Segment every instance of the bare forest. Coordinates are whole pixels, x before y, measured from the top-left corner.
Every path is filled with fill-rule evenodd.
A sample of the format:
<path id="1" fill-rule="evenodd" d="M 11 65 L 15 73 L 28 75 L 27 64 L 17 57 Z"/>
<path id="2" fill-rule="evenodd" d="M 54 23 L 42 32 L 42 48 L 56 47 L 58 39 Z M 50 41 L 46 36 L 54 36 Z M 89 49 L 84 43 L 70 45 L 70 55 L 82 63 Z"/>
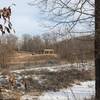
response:
<path id="1" fill-rule="evenodd" d="M 11 10 L 15 8 L 19 5 L 15 2 L 10 5 L 5 7 L 4 4 L 2 8 L 0 3 L 0 100 L 95 100 L 95 63 L 94 65 L 95 57 L 95 23 L 94 25 L 95 19 L 95 5 L 94 0 L 32 0 L 25 3 L 27 6 L 25 7 L 30 7 L 35 13 L 34 7 L 41 13 L 42 18 L 38 15 L 41 21 L 38 29 L 38 34 L 30 34 L 24 31 L 24 33 L 22 34 L 17 32 L 16 26 L 17 24 L 20 26 L 22 20 L 28 20 L 23 17 L 20 20 L 19 25 L 12 17 L 13 13 L 23 14 L 20 12 L 23 8 L 17 11 Z M 45 29 L 44 33 L 39 31 L 39 27 Z M 27 27 L 27 30 L 32 29 L 26 24 L 21 25 Z M 33 25 L 32 28 L 34 31 L 36 26 Z M 23 4 L 20 0 L 21 5 L 24 5 L 24 1 Z M 28 14 L 32 13 L 30 10 Z M 22 13 L 26 14 L 23 10 Z M 17 35 L 21 34 L 21 37 Z M 32 24 L 30 22 L 30 27 Z M 17 17 L 17 14 L 14 16 Z M 98 92 L 97 95 L 98 97 Z"/>

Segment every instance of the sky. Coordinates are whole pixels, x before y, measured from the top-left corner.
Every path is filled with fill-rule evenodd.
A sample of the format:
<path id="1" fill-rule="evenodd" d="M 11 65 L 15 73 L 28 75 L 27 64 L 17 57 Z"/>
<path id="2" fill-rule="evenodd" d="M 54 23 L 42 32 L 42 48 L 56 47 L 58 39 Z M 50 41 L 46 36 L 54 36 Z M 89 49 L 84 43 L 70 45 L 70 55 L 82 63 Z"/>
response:
<path id="1" fill-rule="evenodd" d="M 44 15 L 43 17 L 43 14 L 40 14 L 40 9 L 39 9 L 34 6 L 31 6 L 27 4 L 33 0 L 0 0 L 0 9 L 4 7 L 7 7 L 13 3 L 17 5 L 16 6 L 12 6 L 12 13 L 11 20 L 14 30 L 15 28 L 16 34 L 16 35 L 20 37 L 24 34 L 39 35 L 43 33 L 45 33 L 46 29 L 44 27 L 43 29 L 43 24 L 41 23 L 48 23 L 47 19 L 43 19 Z M 86 24 L 85 26 L 79 25 L 77 28 L 81 30 L 87 30 Z"/>
<path id="2" fill-rule="evenodd" d="M 41 19 L 42 21 L 42 16 L 39 11 L 39 9 L 33 6 L 28 5 L 28 3 L 32 0 L 28 1 L 30 0 L 0 0 L 0 9 L 4 7 L 7 7 L 13 3 L 17 5 L 16 6 L 12 6 L 12 13 L 11 20 L 14 30 L 15 28 L 16 34 L 16 35 L 20 37 L 21 36 L 24 34 L 29 34 L 34 35 L 43 33 L 44 31 L 40 24 Z"/>

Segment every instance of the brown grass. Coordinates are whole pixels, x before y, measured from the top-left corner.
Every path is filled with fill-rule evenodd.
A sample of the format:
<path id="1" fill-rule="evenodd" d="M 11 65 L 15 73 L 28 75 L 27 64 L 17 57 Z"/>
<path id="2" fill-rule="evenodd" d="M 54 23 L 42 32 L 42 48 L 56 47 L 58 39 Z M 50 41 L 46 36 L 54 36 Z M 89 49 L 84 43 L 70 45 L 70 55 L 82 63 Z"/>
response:
<path id="1" fill-rule="evenodd" d="M 47 61 L 45 60 L 57 59 L 57 55 L 55 54 L 50 54 L 52 55 L 46 54 L 48 55 L 42 54 L 38 54 L 32 55 L 32 53 L 28 52 L 23 52 L 19 53 L 15 53 L 14 56 L 10 57 L 11 61 L 10 60 L 9 64 L 16 64 L 29 63 L 39 63 Z"/>

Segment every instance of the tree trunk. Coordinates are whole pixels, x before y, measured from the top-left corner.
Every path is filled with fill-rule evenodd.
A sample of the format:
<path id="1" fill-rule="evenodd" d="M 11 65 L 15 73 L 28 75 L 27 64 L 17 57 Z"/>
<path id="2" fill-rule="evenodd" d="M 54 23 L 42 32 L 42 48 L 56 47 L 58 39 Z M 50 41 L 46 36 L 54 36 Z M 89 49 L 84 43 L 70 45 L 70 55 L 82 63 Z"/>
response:
<path id="1" fill-rule="evenodd" d="M 96 100 L 100 100 L 100 0 L 96 0 L 95 4 L 96 10 L 95 9 L 96 14 L 95 18 L 96 16 L 95 25 L 95 59 L 96 73 Z"/>

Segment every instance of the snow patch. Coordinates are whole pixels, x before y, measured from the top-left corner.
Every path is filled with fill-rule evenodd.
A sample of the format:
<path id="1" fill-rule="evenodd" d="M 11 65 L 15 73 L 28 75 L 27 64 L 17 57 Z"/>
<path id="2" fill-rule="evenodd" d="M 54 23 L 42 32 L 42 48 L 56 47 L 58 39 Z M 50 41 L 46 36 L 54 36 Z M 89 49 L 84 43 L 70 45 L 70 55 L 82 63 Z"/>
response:
<path id="1" fill-rule="evenodd" d="M 66 89 L 63 89 L 57 92 L 46 92 L 41 95 L 38 99 L 39 100 L 84 100 L 86 98 L 91 98 L 91 96 L 95 95 L 95 81 L 86 81 L 88 82 L 83 82 L 79 83 L 82 85 L 76 85 L 74 84 L 73 86 Z"/>
<path id="2" fill-rule="evenodd" d="M 19 99 L 22 100 L 34 100 L 38 98 L 37 96 L 24 95 Z"/>

